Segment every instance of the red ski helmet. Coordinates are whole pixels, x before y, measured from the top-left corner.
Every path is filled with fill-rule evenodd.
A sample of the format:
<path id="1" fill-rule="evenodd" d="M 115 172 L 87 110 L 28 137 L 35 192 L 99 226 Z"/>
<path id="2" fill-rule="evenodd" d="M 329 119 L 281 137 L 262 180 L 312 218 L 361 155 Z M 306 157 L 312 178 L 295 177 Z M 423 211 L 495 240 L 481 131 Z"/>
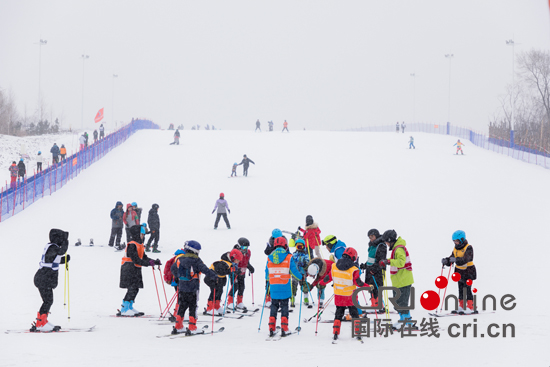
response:
<path id="1" fill-rule="evenodd" d="M 283 247 L 284 249 L 288 249 L 288 245 L 287 241 L 285 237 L 277 237 L 279 238 L 275 238 L 274 243 L 274 248 L 279 247 Z"/>
<path id="2" fill-rule="evenodd" d="M 343 255 L 348 255 L 354 262 L 356 261 L 358 256 L 357 252 L 354 248 L 350 247 L 349 247 L 345 249 Z"/>
<path id="3" fill-rule="evenodd" d="M 220 195 L 220 198 L 224 198 L 224 193 L 222 193 L 224 192 L 220 193 L 219 197 Z"/>
<path id="4" fill-rule="evenodd" d="M 240 263 L 242 260 L 243 256 L 241 252 L 237 249 L 234 249 L 230 252 L 229 257 L 232 263 Z"/>

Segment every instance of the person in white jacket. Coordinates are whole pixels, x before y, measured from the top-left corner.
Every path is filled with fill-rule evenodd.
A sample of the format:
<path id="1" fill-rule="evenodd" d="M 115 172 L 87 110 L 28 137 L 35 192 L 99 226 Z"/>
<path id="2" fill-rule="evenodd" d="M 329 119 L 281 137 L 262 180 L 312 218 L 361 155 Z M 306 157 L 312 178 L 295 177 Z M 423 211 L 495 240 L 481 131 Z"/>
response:
<path id="1" fill-rule="evenodd" d="M 86 139 L 84 135 L 82 135 L 79 137 L 80 149 L 80 150 L 84 150 L 86 145 L 85 146 L 86 142 Z"/>
<path id="2" fill-rule="evenodd" d="M 44 160 L 42 155 L 40 150 L 36 158 L 37 166 L 37 173 L 40 172 L 42 172 L 42 164 Z"/>

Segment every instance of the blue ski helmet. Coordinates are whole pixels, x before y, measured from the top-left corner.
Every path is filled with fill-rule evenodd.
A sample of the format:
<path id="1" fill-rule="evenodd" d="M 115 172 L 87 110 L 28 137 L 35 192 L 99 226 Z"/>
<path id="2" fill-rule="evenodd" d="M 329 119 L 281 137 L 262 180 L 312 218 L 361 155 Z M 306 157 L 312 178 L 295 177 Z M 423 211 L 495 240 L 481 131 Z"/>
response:
<path id="1" fill-rule="evenodd" d="M 201 245 L 197 241 L 191 240 L 185 242 L 184 249 L 187 252 L 192 252 L 198 255 L 201 249 Z"/>
<path id="2" fill-rule="evenodd" d="M 41 152 L 41 151 L 39 151 L 38 153 L 40 156 Z"/>
<path id="3" fill-rule="evenodd" d="M 137 203 L 136 202 L 132 202 L 131 205 L 135 207 L 137 207 Z"/>
<path id="4" fill-rule="evenodd" d="M 452 238 L 453 241 L 458 240 L 463 243 L 466 238 L 465 232 L 461 230 L 458 230 L 453 233 Z"/>
<path id="5" fill-rule="evenodd" d="M 272 231 L 272 237 L 275 238 L 282 237 L 283 235 L 282 236 L 282 231 L 279 229 L 277 228 Z"/>
<path id="6" fill-rule="evenodd" d="M 147 224 L 148 223 L 142 223 L 141 226 L 141 232 L 142 234 L 146 234 Z"/>

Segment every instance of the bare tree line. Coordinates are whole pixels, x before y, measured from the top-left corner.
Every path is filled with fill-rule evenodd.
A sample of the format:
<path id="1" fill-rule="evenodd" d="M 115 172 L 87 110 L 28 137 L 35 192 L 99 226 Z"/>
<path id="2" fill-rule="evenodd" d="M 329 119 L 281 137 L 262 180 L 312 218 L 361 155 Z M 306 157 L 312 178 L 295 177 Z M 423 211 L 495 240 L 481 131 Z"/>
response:
<path id="1" fill-rule="evenodd" d="M 548 153 L 550 152 L 550 51 L 532 50 L 522 53 L 517 57 L 518 69 L 515 77 L 518 81 L 513 85 L 508 86 L 506 94 L 500 98 L 501 109 L 489 123 L 489 137 L 510 141 L 510 131 L 513 123 L 515 145 L 519 145 Z"/>

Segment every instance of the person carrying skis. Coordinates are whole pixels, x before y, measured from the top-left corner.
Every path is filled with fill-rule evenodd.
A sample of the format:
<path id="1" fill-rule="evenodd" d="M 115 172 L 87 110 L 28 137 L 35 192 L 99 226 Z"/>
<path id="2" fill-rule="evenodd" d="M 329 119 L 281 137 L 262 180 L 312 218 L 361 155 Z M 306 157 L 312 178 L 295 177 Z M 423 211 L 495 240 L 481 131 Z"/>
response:
<path id="1" fill-rule="evenodd" d="M 217 210 L 217 214 L 215 222 L 214 229 L 216 230 L 221 217 L 223 217 L 225 223 L 227 227 L 227 229 L 231 229 L 230 223 L 229 223 L 227 215 L 229 213 L 230 215 L 230 210 L 228 206 L 228 202 L 225 200 L 225 196 L 224 193 L 220 193 L 219 198 L 216 202 L 215 204 L 215 208 L 213 209 L 212 214 Z"/>
<path id="2" fill-rule="evenodd" d="M 452 313 L 476 313 L 473 307 L 473 300 L 472 285 L 468 282 L 477 279 L 477 272 L 473 260 L 474 255 L 473 248 L 466 239 L 465 231 L 458 230 L 453 233 L 452 238 L 454 244 L 454 248 L 450 256 L 442 259 L 443 266 L 452 266 L 453 262 L 455 265 L 455 272 L 459 273 L 462 276 L 458 282 L 458 292 L 459 306 L 458 310 L 452 311 Z M 466 298 L 464 298 L 464 291 L 466 291 Z M 464 306 L 466 300 L 466 308 Z"/>
<path id="3" fill-rule="evenodd" d="M 303 239 L 300 238 L 295 240 L 295 246 L 296 250 L 292 256 L 292 258 L 303 277 L 307 276 L 306 275 L 307 269 L 310 259 L 306 251 L 305 243 Z M 303 300 L 304 304 L 309 308 L 311 307 L 309 303 L 309 298 L 308 298 L 310 290 L 308 283 L 299 281 L 296 277 L 292 276 L 292 295 L 290 307 L 294 308 L 297 295 L 298 285 L 301 284 L 301 290 L 303 294 Z"/>
<path id="4" fill-rule="evenodd" d="M 269 281 L 270 292 L 272 300 L 270 312 L 269 325 L 270 337 L 275 335 L 277 314 L 280 307 L 281 311 L 281 335 L 284 336 L 289 332 L 288 324 L 289 310 L 289 300 L 292 296 L 291 281 L 291 276 L 296 277 L 300 282 L 305 278 L 298 269 L 290 253 L 288 253 L 287 240 L 283 237 L 279 237 L 274 240 L 274 251 L 268 257 L 265 271 L 266 277 Z"/>
<path id="5" fill-rule="evenodd" d="M 242 260 L 238 263 L 236 275 L 236 278 L 231 286 L 228 297 L 228 306 L 233 304 L 234 288 L 234 286 L 237 290 L 237 294 L 236 309 L 239 310 L 247 310 L 247 309 L 243 302 L 243 299 L 245 287 L 245 279 L 247 269 L 252 275 L 256 269 L 250 264 L 251 251 L 249 249 L 250 243 L 247 238 L 242 237 L 238 239 L 237 244 L 233 247 L 241 252 L 243 256 Z"/>
<path id="6" fill-rule="evenodd" d="M 392 252 L 389 259 L 384 259 L 379 262 L 379 266 L 385 271 L 386 266 L 390 264 L 390 273 L 392 286 L 400 290 L 400 295 L 396 302 L 399 307 L 408 307 L 411 289 L 411 287 L 414 282 L 411 260 L 407 249 L 405 240 L 397 236 L 396 230 L 386 230 L 382 236 L 383 240 Z M 409 310 L 395 309 L 399 314 L 401 322 L 394 323 L 393 327 L 397 330 L 411 323 L 407 321 L 412 319 Z M 392 295 L 396 298 L 396 291 L 394 290 Z M 414 325 L 410 328 L 417 329 Z"/>
<path id="7" fill-rule="evenodd" d="M 313 257 L 312 251 L 314 251 L 315 257 L 322 258 L 319 248 L 321 244 L 320 235 L 321 231 L 311 215 L 306 215 L 306 228 L 304 229 L 298 226 L 298 230 L 302 232 L 302 236 L 305 242 L 309 257 Z"/>
<path id="8" fill-rule="evenodd" d="M 117 201 L 115 208 L 111 210 L 110 215 L 111 220 L 112 218 L 112 226 L 111 233 L 109 241 L 108 246 L 113 247 L 116 237 L 116 244 L 115 248 L 118 250 L 123 250 L 120 248 L 120 244 L 122 235 L 122 230 L 124 225 L 123 218 L 124 213 L 123 206 L 122 202 Z"/>
<path id="9" fill-rule="evenodd" d="M 132 226 L 137 225 L 139 226 L 139 221 L 137 213 L 133 210 L 133 207 L 131 203 L 127 204 L 127 209 L 125 213 L 124 211 L 123 217 L 123 221 L 125 225 L 125 227 L 127 242 L 130 242 L 130 231 L 129 231 Z"/>
<path id="10" fill-rule="evenodd" d="M 153 204 L 151 209 L 149 210 L 148 219 L 147 221 L 150 228 L 150 236 L 148 241 L 146 245 L 145 251 L 147 252 L 151 251 L 150 249 L 151 243 L 153 243 L 152 247 L 153 249 L 153 253 L 159 253 L 162 251 L 158 250 L 158 244 L 160 236 L 160 219 L 158 214 L 159 204 Z"/>
<path id="11" fill-rule="evenodd" d="M 184 248 L 185 254 L 178 258 L 175 262 L 177 273 L 177 278 L 179 279 L 178 296 L 178 303 L 179 303 L 175 326 L 173 327 L 172 334 L 176 334 L 185 332 L 189 334 L 198 333 L 196 325 L 197 316 L 196 312 L 198 295 L 200 286 L 200 274 L 204 273 L 207 278 L 214 279 L 218 277 L 216 273 L 205 265 L 199 256 L 201 246 L 199 242 L 191 240 L 185 242 Z M 184 330 L 183 322 L 187 309 L 189 309 L 189 319 L 188 328 Z"/>
<path id="12" fill-rule="evenodd" d="M 380 261 L 387 259 L 387 247 L 382 237 L 377 229 L 372 229 L 368 231 L 367 235 L 370 241 L 368 245 L 368 257 L 366 262 L 360 265 L 360 269 L 365 270 L 365 284 L 372 286 L 371 295 L 371 307 L 380 307 L 381 312 L 383 312 L 383 306 L 381 301 L 379 304 L 379 296 L 378 287 L 384 286 L 382 270 L 386 270 L 379 265 Z"/>
<path id="13" fill-rule="evenodd" d="M 144 250 L 143 240 L 143 236 L 140 225 L 133 225 L 129 230 L 131 240 L 126 247 L 125 256 L 122 258 L 119 288 L 128 289 L 123 300 L 122 308 L 117 316 L 127 317 L 130 316 L 141 316 L 144 314 L 132 308 L 140 288 L 144 287 L 141 270 L 142 266 L 158 266 L 163 265 L 159 259 L 153 260 L 147 257 Z"/>
<path id="14" fill-rule="evenodd" d="M 411 135 L 410 137 L 409 144 L 409 149 L 411 149 L 411 146 L 414 150 L 415 148 L 414 143 L 414 139 Z"/>
<path id="15" fill-rule="evenodd" d="M 256 163 L 249 158 L 248 158 L 246 154 L 245 155 L 244 153 L 242 161 L 237 165 L 243 165 L 243 176 L 247 177 L 249 165 L 250 163 L 254 164 Z"/>
<path id="16" fill-rule="evenodd" d="M 70 260 L 70 255 L 66 254 L 69 244 L 68 239 L 69 233 L 58 229 L 51 229 L 49 233 L 49 238 L 50 242 L 45 246 L 39 266 L 39 268 L 34 277 L 34 284 L 39 290 L 43 303 L 38 312 L 36 322 L 30 329 L 31 332 L 45 332 L 58 331 L 62 328 L 59 326 L 55 326 L 48 321 L 48 315 L 54 300 L 53 295 L 53 290 L 58 286 L 59 268 L 59 264 L 66 264 L 67 268 Z"/>
<path id="17" fill-rule="evenodd" d="M 227 283 L 227 275 L 230 275 L 230 283 L 235 279 L 236 265 L 242 260 L 243 256 L 239 249 L 232 249 L 232 250 L 221 255 L 221 260 L 215 261 L 210 267 L 217 275 L 216 279 L 206 278 L 204 280 L 205 284 L 210 288 L 210 292 L 205 313 L 210 315 L 214 314 L 219 316 L 223 316 L 223 309 L 220 303 L 224 288 Z"/>
<path id="18" fill-rule="evenodd" d="M 21 158 L 18 164 L 18 177 L 22 179 L 20 180 L 23 181 L 25 180 L 26 170 L 26 166 L 25 166 L 23 158 Z"/>
<path id="19" fill-rule="evenodd" d="M 458 155 L 459 151 L 462 155 L 464 154 L 462 149 L 462 145 L 463 147 L 464 145 L 460 140 L 459 138 L 457 142 L 458 143 L 456 143 L 452 146 L 457 146 L 457 148 L 456 155 Z"/>
<path id="20" fill-rule="evenodd" d="M 232 170 L 231 177 L 235 176 L 236 177 L 237 177 L 236 168 L 237 170 L 238 163 L 235 162 L 232 167 Z"/>
<path id="21" fill-rule="evenodd" d="M 333 326 L 333 340 L 337 340 L 340 333 L 341 323 L 347 308 L 352 318 L 359 318 L 358 308 L 353 304 L 352 297 L 353 291 L 358 287 L 364 286 L 363 282 L 360 278 L 360 272 L 356 265 L 357 258 L 358 258 L 356 250 L 352 247 L 346 248 L 342 256 L 337 262 L 332 264 L 330 271 L 325 278 L 320 281 L 320 284 L 327 286 L 332 280 L 334 288 L 334 302 L 336 306 L 336 311 Z"/>

